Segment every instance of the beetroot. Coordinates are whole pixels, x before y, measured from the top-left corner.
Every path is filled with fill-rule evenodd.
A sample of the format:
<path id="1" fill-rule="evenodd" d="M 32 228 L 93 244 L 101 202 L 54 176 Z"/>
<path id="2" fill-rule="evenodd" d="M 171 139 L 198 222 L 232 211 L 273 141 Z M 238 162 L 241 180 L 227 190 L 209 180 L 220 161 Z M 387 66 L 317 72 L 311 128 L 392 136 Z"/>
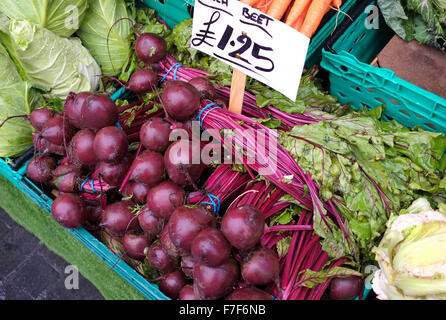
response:
<path id="1" fill-rule="evenodd" d="M 138 221 L 136 216 L 132 212 L 134 205 L 131 201 L 125 200 L 110 204 L 105 208 L 101 218 L 101 224 L 110 235 L 118 237 L 124 236 L 125 233 L 136 230 L 138 227 Z"/>
<path id="2" fill-rule="evenodd" d="M 132 200 L 139 204 L 143 204 L 147 202 L 146 201 L 147 195 L 150 189 L 150 187 L 142 183 L 136 182 L 130 182 L 126 187 L 124 191 L 124 195 L 127 197 L 132 196 Z"/>
<path id="3" fill-rule="evenodd" d="M 135 44 L 135 48 L 137 55 L 141 61 L 148 65 L 159 61 L 165 57 L 167 45 L 164 39 L 158 35 L 153 33 L 145 33 L 138 36 L 137 40 Z"/>
<path id="4" fill-rule="evenodd" d="M 48 155 L 42 154 L 41 155 L 37 155 L 32 159 L 29 162 L 26 169 L 26 173 L 27 177 L 36 182 L 43 183 L 48 183 L 52 177 L 51 171 L 56 168 L 57 164 L 56 160 L 52 157 Z"/>
<path id="5" fill-rule="evenodd" d="M 59 191 L 67 193 L 72 193 L 76 191 L 78 182 L 80 177 L 80 171 L 79 167 L 78 167 L 73 164 L 66 163 L 60 165 L 52 171 L 53 180 L 52 178 L 51 184 L 59 190 Z"/>
<path id="6" fill-rule="evenodd" d="M 77 128 L 82 128 L 83 126 L 82 117 L 81 112 L 83 103 L 85 102 L 86 98 L 93 94 L 89 92 L 81 92 L 76 94 L 72 92 L 68 96 L 64 105 L 64 109 L 65 115 L 71 125 Z"/>
<path id="7" fill-rule="evenodd" d="M 200 161 L 200 148 L 196 146 L 190 141 L 182 139 L 171 144 L 166 151 L 164 155 L 164 164 L 169 178 L 175 183 L 182 186 L 190 185 L 200 177 L 204 168 Z M 194 159 L 193 154 L 198 154 L 198 159 Z"/>
<path id="8" fill-rule="evenodd" d="M 117 107 L 115 103 L 111 98 L 104 94 L 92 94 L 87 97 L 82 105 L 81 112 L 81 119 L 83 127 L 89 128 L 94 130 L 98 130 L 108 126 L 112 126 L 116 124 L 119 116 Z"/>
<path id="9" fill-rule="evenodd" d="M 278 279 L 279 273 L 279 259 L 277 254 L 274 250 L 267 247 L 261 247 L 249 253 L 247 257 L 243 261 L 241 269 L 242 276 L 245 281 L 252 284 L 257 285 L 266 285 Z"/>
<path id="10" fill-rule="evenodd" d="M 31 112 L 30 117 L 30 122 L 31 124 L 36 130 L 41 131 L 48 120 L 52 118 L 54 114 L 55 113 L 51 110 L 47 108 L 40 108 L 42 109 L 37 109 Z"/>
<path id="11" fill-rule="evenodd" d="M 231 254 L 231 246 L 225 238 L 222 232 L 215 228 L 207 228 L 202 231 L 196 235 L 192 242 L 191 249 L 191 253 L 194 259 L 199 263 L 212 267 L 217 267 L 229 258 Z"/>
<path id="12" fill-rule="evenodd" d="M 121 162 L 124 158 L 128 151 L 128 140 L 127 136 L 124 131 L 115 126 L 110 126 L 102 128 L 98 131 L 94 139 L 94 152 L 97 159 L 101 161 L 112 163 L 117 163 Z"/>
<path id="13" fill-rule="evenodd" d="M 261 212 L 256 208 L 250 205 L 239 206 L 228 210 L 223 217 L 221 224 L 222 232 L 232 245 L 242 251 L 244 251 L 252 248 L 259 243 L 264 231 L 265 220 Z"/>
<path id="14" fill-rule="evenodd" d="M 195 295 L 194 293 L 194 289 L 192 285 L 185 285 L 181 290 L 178 297 L 179 300 L 198 300 Z"/>
<path id="15" fill-rule="evenodd" d="M 197 234 L 202 230 L 209 227 L 216 227 L 216 220 L 207 210 L 200 206 L 192 207 L 183 206 L 176 209 L 172 214 L 167 224 L 170 238 L 173 244 L 178 248 L 181 255 L 188 254 L 190 253 L 192 242 Z"/>
<path id="16" fill-rule="evenodd" d="M 174 271 L 164 275 L 161 280 L 159 284 L 159 288 L 161 292 L 165 294 L 168 297 L 172 299 L 177 299 L 182 288 L 184 287 L 185 283 L 185 278 L 181 271 L 177 270 Z"/>
<path id="17" fill-rule="evenodd" d="M 167 254 L 175 259 L 177 259 L 180 257 L 180 253 L 178 249 L 174 244 L 171 239 L 169 234 L 168 227 L 169 223 L 167 222 L 161 234 L 160 241 L 164 249 Z"/>
<path id="18" fill-rule="evenodd" d="M 354 300 L 360 293 L 362 286 L 362 281 L 361 277 L 357 276 L 351 276 L 344 278 L 336 278 L 331 281 L 329 292 L 329 298 L 332 300 Z"/>
<path id="19" fill-rule="evenodd" d="M 243 288 L 235 289 L 227 298 L 227 300 L 273 300 L 272 296 L 266 292 L 255 287 L 247 287 Z"/>
<path id="20" fill-rule="evenodd" d="M 92 130 L 88 129 L 84 129 L 79 131 L 75 134 L 71 140 L 68 150 L 69 150 L 69 156 L 72 161 L 77 164 L 86 165 L 95 165 L 97 162 L 97 158 L 94 151 L 94 144 L 95 134 Z"/>
<path id="21" fill-rule="evenodd" d="M 74 229 L 80 227 L 86 221 L 86 217 L 82 201 L 79 197 L 71 194 L 62 194 L 53 201 L 51 209 L 52 214 L 55 220 L 61 225 L 65 227 Z"/>
<path id="22" fill-rule="evenodd" d="M 239 266 L 234 259 L 231 258 L 216 268 L 209 267 L 202 264 L 196 263 L 194 269 L 194 291 L 196 296 L 201 300 L 215 300 L 225 296 L 232 292 L 239 278 L 240 274 Z"/>
<path id="23" fill-rule="evenodd" d="M 156 269 L 161 273 L 165 274 L 174 271 L 177 267 L 178 263 L 176 259 L 167 253 L 160 242 L 156 242 L 151 245 L 148 251 L 147 256 L 149 264 Z"/>
<path id="24" fill-rule="evenodd" d="M 87 221 L 94 225 L 98 225 L 101 219 L 101 218 L 103 211 L 102 207 L 99 205 L 84 205 L 85 212 Z"/>
<path id="25" fill-rule="evenodd" d="M 194 258 L 190 255 L 186 255 L 181 257 L 181 261 L 180 265 L 183 272 L 186 276 L 187 277 L 191 279 L 193 278 L 193 270 L 195 263 L 195 262 Z"/>
<path id="26" fill-rule="evenodd" d="M 195 87 L 199 92 L 202 99 L 207 99 L 214 100 L 215 96 L 216 96 L 216 92 L 215 88 L 210 80 L 206 78 L 202 77 L 196 77 L 188 81 L 188 83 Z"/>
<path id="27" fill-rule="evenodd" d="M 61 145 L 68 144 L 75 133 L 75 129 L 61 116 L 54 116 L 47 121 L 43 127 L 41 133 L 42 137 L 48 141 L 57 145 Z"/>
<path id="28" fill-rule="evenodd" d="M 32 134 L 33 144 L 36 152 L 45 153 L 52 153 L 58 155 L 64 155 L 66 154 L 65 147 L 64 145 L 58 145 L 51 143 L 47 140 L 41 136 L 42 135 L 38 132 L 33 132 Z"/>
<path id="29" fill-rule="evenodd" d="M 163 230 L 163 229 L 165 222 L 164 220 L 159 218 L 155 216 L 151 210 L 146 206 L 144 206 L 141 210 L 138 216 L 138 221 L 140 226 L 142 230 L 148 234 L 155 236 L 156 236 L 160 235 Z"/>
<path id="30" fill-rule="evenodd" d="M 143 261 L 146 256 L 145 252 L 150 246 L 152 242 L 152 238 L 144 234 L 127 233 L 124 235 L 123 242 L 125 252 L 130 258 Z"/>
<path id="31" fill-rule="evenodd" d="M 182 188 L 170 181 L 167 180 L 154 187 L 148 192 L 146 202 L 148 206 L 155 216 L 159 218 L 165 219 L 169 219 L 173 211 L 177 208 L 183 204 L 185 196 L 185 192 L 183 188 Z"/>
<path id="32" fill-rule="evenodd" d="M 140 141 L 145 148 L 152 151 L 157 152 L 164 152 L 171 143 L 169 139 L 171 131 L 171 126 L 169 122 L 161 118 L 156 117 L 150 119 L 143 124 L 140 130 Z"/>
<path id="33" fill-rule="evenodd" d="M 164 166 L 163 157 L 161 154 L 147 150 L 145 150 L 136 157 L 133 163 L 132 168 L 133 168 L 130 176 L 130 180 L 139 182 L 151 186 L 155 185 L 163 180 L 164 172 Z"/>
<path id="34" fill-rule="evenodd" d="M 97 172 L 100 177 L 107 183 L 114 186 L 120 185 L 124 179 L 130 167 L 133 160 L 133 154 L 127 153 L 123 160 L 120 163 L 116 164 L 104 162 L 99 162 L 96 167 Z"/>
<path id="35" fill-rule="evenodd" d="M 199 110 L 200 106 L 200 93 L 195 87 L 188 83 L 183 81 L 170 81 L 166 86 L 162 94 L 162 102 L 165 109 L 171 118 L 177 121 L 183 122 L 188 120 Z"/>
<path id="36" fill-rule="evenodd" d="M 146 68 L 138 70 L 132 74 L 128 83 L 128 89 L 136 93 L 142 93 L 151 92 L 157 84 L 158 79 L 156 74 L 153 70 Z"/>

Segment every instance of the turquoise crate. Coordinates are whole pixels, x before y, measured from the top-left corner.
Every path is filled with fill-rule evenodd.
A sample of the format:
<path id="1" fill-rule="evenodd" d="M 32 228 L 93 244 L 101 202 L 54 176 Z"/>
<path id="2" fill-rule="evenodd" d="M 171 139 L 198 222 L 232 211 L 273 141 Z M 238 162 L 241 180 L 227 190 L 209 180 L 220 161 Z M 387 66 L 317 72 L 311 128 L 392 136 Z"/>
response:
<path id="1" fill-rule="evenodd" d="M 374 108 L 384 104 L 386 107 L 382 117 L 387 120 L 395 120 L 409 128 L 420 126 L 426 130 L 446 133 L 446 99 L 440 97 L 396 76 L 392 70 L 372 66 L 369 64 L 385 46 L 386 40 L 392 37 L 393 33 L 386 31 L 385 20 L 381 18 L 380 24 L 385 29 L 367 29 L 364 22 L 367 16 L 366 11 L 361 11 L 352 24 L 348 22 L 343 26 L 344 31 L 340 37 L 331 41 L 331 46 L 327 45 L 323 52 L 322 67 L 329 71 L 330 93 L 338 97 L 340 102 L 344 104 L 351 104 L 353 108 L 360 109 L 364 107 Z M 353 46 L 352 50 L 348 49 L 352 43 L 360 43 L 360 46 Z"/>
<path id="2" fill-rule="evenodd" d="M 387 44 L 395 34 L 393 30 L 386 24 L 382 15 L 378 9 L 376 0 L 366 0 L 358 3 L 351 11 L 351 17 L 353 21 L 347 20 L 341 24 L 334 34 L 325 42 L 325 49 L 333 53 L 338 52 L 345 51 L 355 56 L 365 63 L 370 63 L 375 59 L 377 55 Z M 370 29 L 365 26 L 372 26 L 377 29 Z"/>
<path id="3" fill-rule="evenodd" d="M 321 23 L 321 27 L 317 31 L 311 40 L 306 59 L 306 67 L 309 68 L 321 61 L 321 52 L 325 42 L 346 17 L 345 12 L 347 15 L 357 1 L 354 0 L 346 0 L 341 7 L 341 9 L 344 13 L 336 14 L 338 13 L 333 11 L 326 16 Z M 194 0 L 138 0 L 137 5 L 144 7 L 149 7 L 155 10 L 161 19 L 163 19 L 170 28 L 172 28 L 177 24 L 185 19 L 191 18 L 191 8 L 194 4 Z"/>

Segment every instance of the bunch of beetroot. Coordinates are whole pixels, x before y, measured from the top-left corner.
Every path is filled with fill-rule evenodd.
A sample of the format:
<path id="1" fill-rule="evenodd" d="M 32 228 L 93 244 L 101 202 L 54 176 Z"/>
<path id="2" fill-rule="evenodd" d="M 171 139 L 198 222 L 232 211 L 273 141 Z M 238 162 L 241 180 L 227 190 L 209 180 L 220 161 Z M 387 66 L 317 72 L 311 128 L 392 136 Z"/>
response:
<path id="1" fill-rule="evenodd" d="M 160 290 L 172 299 L 273 299 L 268 288 L 278 283 L 279 261 L 274 251 L 259 244 L 266 224 L 262 213 L 250 205 L 232 208 L 221 218 L 214 215 L 211 208 L 200 204 L 187 204 L 188 195 L 199 191 L 197 187 L 206 168 L 200 161 L 201 144 L 194 142 L 190 132 L 190 121 L 197 115 L 202 100 L 215 97 L 214 87 L 206 78 L 196 77 L 189 82 L 171 80 L 163 83 L 162 93 L 158 98 L 164 109 L 164 113 L 149 116 L 139 125 L 128 132 L 125 126 L 120 126 L 121 111 L 108 95 L 88 92 L 72 93 L 66 100 L 64 114 L 55 114 L 47 109 L 35 110 L 29 118 L 36 131 L 34 135 L 35 148 L 38 153 L 27 165 L 27 176 L 33 180 L 57 190 L 58 194 L 52 205 L 52 215 L 64 227 L 92 226 L 122 243 L 125 256 L 140 265 L 147 264 L 159 273 L 158 281 Z M 166 56 L 164 40 L 153 34 L 143 34 L 137 36 L 136 53 L 146 67 L 135 72 L 125 86 L 140 98 L 138 103 L 144 104 L 141 94 L 157 90 L 159 79 L 150 66 Z M 136 127 L 140 144 L 136 152 L 129 152 L 130 135 L 134 135 Z M 188 136 L 175 141 L 172 137 L 177 129 L 184 129 Z"/>
<path id="2" fill-rule="evenodd" d="M 36 130 L 33 134 L 35 150 L 39 153 L 27 164 L 27 176 L 35 182 L 48 185 L 60 192 L 53 204 L 52 213 L 56 220 L 62 225 L 69 228 L 79 227 L 89 220 L 98 222 L 97 213 L 99 209 L 92 209 L 93 206 L 100 207 L 103 202 L 102 197 L 82 195 L 85 184 L 88 180 L 87 190 L 98 189 L 108 190 L 110 186 L 122 182 L 133 158 L 128 151 L 128 144 L 127 135 L 120 129 L 116 125 L 119 116 L 117 106 L 108 95 L 85 92 L 77 94 L 72 93 L 66 100 L 64 114 L 54 114 L 51 110 L 44 108 L 33 111 L 30 116 L 30 122 Z M 88 220 L 90 212 L 92 217 Z"/>
<path id="3" fill-rule="evenodd" d="M 160 273 L 159 284 L 160 290 L 170 298 L 184 300 L 214 300 L 218 299 L 251 300 L 265 300 L 273 297 L 264 290 L 270 285 L 274 285 L 278 281 L 279 269 L 279 261 L 276 252 L 259 244 L 263 233 L 265 221 L 260 211 L 253 207 L 249 206 L 238 207 L 227 211 L 221 219 L 214 217 L 206 207 L 199 205 L 186 205 L 178 207 L 169 214 L 169 218 L 160 223 L 159 216 L 150 210 L 150 205 L 146 207 L 138 218 L 141 227 L 150 232 L 158 232 L 158 237 L 149 248 L 141 251 L 141 257 L 147 252 L 148 263 Z"/>

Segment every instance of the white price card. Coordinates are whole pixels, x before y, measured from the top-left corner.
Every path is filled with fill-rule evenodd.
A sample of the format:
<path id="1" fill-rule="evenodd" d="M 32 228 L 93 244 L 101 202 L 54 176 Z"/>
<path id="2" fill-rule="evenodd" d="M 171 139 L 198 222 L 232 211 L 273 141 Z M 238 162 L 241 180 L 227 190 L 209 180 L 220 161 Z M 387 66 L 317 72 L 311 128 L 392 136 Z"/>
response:
<path id="1" fill-rule="evenodd" d="M 193 24 L 191 43 L 192 47 L 207 54 L 215 57 L 250 76 L 280 92 L 292 100 L 296 99 L 301 77 L 305 62 L 310 39 L 296 30 L 278 20 L 274 19 L 258 10 L 244 4 L 237 0 L 195 0 Z"/>

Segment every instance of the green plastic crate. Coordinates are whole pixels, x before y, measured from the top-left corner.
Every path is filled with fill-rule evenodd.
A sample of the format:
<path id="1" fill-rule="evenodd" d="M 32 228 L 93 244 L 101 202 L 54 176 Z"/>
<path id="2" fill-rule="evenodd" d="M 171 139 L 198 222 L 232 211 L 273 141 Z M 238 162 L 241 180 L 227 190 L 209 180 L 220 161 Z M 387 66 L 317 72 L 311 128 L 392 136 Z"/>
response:
<path id="1" fill-rule="evenodd" d="M 352 23 L 347 25 L 346 30 L 339 38 L 334 41 L 331 47 L 327 46 L 323 51 L 322 67 L 329 71 L 330 93 L 338 97 L 340 102 L 346 104 L 350 103 L 354 108 L 359 109 L 366 107 L 373 108 L 385 104 L 386 108 L 383 115 L 386 120 L 395 120 L 407 127 L 412 128 L 418 125 L 427 130 L 446 133 L 446 99 L 440 97 L 396 76 L 392 70 L 371 66 L 370 63 L 384 47 L 386 42 L 383 38 L 390 39 L 393 33 L 387 33 L 382 29 L 367 29 L 363 22 L 367 14 L 363 11 Z M 352 43 L 361 44 L 350 50 L 349 47 Z M 380 24 L 385 24 L 383 18 Z"/>
<path id="2" fill-rule="evenodd" d="M 344 21 L 330 38 L 325 42 L 325 49 L 333 53 L 337 52 L 346 51 L 365 63 L 371 63 L 376 57 L 380 51 L 384 48 L 394 35 L 393 30 L 386 24 L 380 11 L 369 11 L 373 8 L 379 9 L 375 0 L 366 0 L 358 3 L 351 11 L 351 17 L 354 21 L 348 20 Z M 377 23 L 378 29 L 367 29 L 366 23 L 370 25 Z M 378 12 L 377 16 L 373 15 Z"/>
<path id="3" fill-rule="evenodd" d="M 144 7 L 149 7 L 155 10 L 161 19 L 163 19 L 170 28 L 172 28 L 177 24 L 185 19 L 191 18 L 191 8 L 194 4 L 194 0 L 138 0 L 137 5 Z M 311 40 L 306 59 L 306 67 L 308 68 L 320 62 L 322 57 L 321 52 L 325 42 L 346 17 L 343 13 L 338 14 L 338 13 L 332 10 L 323 20 L 320 27 Z M 341 7 L 342 11 L 348 14 L 357 1 L 353 0 L 346 0 Z"/>

